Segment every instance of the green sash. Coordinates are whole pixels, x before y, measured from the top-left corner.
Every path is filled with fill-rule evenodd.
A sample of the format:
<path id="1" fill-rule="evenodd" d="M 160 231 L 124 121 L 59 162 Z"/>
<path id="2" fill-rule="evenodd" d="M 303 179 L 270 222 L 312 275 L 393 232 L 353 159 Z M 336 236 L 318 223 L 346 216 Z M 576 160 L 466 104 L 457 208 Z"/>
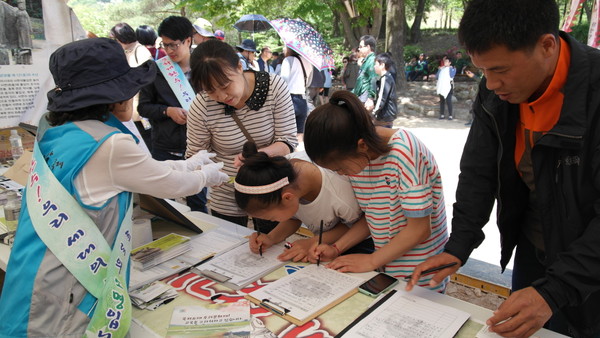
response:
<path id="1" fill-rule="evenodd" d="M 86 337 L 124 337 L 128 332 L 131 321 L 131 303 L 127 291 L 126 276 L 131 248 L 131 213 L 132 209 L 130 205 L 116 237 L 114 249 L 107 243 L 97 226 L 51 172 L 40 151 L 36 141 L 27 186 L 26 200 L 30 217 L 35 231 L 50 250 L 67 269 L 72 273 L 88 292 L 98 299 L 93 316 L 86 330 Z"/>

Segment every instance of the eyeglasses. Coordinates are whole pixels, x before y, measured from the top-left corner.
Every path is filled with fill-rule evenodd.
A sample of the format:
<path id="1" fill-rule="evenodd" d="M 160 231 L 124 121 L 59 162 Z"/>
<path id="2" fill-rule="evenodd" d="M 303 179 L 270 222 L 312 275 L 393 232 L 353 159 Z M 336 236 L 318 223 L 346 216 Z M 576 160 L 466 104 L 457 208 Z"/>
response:
<path id="1" fill-rule="evenodd" d="M 171 50 L 173 51 L 179 48 L 180 45 L 182 45 L 182 43 L 166 43 L 166 44 L 161 42 L 160 45 L 160 47 L 166 50 Z"/>
<path id="2" fill-rule="evenodd" d="M 348 61 L 344 60 L 343 63 L 348 63 Z"/>
<path id="3" fill-rule="evenodd" d="M 358 48 L 364 48 L 368 46 L 365 45 L 359 45 Z"/>

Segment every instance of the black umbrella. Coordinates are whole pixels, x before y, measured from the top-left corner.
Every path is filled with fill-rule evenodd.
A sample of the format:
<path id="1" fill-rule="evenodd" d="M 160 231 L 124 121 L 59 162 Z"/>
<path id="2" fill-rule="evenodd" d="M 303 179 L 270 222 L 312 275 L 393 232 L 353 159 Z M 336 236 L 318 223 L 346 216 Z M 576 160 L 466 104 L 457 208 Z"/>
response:
<path id="1" fill-rule="evenodd" d="M 258 32 L 266 31 L 272 28 L 269 22 L 263 15 L 253 14 L 248 14 L 243 16 L 233 25 L 238 31 L 249 32 L 253 33 Z"/>

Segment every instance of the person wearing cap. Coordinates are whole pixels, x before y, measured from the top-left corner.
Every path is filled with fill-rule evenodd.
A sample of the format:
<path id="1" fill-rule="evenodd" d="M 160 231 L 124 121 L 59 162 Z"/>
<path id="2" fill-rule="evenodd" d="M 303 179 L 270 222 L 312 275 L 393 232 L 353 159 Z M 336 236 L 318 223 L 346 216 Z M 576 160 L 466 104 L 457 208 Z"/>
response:
<path id="1" fill-rule="evenodd" d="M 194 30 L 193 39 L 194 45 L 198 45 L 212 38 L 216 38 L 213 32 L 212 24 L 207 20 L 203 18 L 199 18 L 194 21 L 193 26 Z"/>
<path id="2" fill-rule="evenodd" d="M 224 31 L 220 30 L 216 30 L 214 34 L 214 36 L 217 40 L 218 39 L 222 41 L 225 41 L 225 35 Z"/>
<path id="3" fill-rule="evenodd" d="M 130 67 L 120 45 L 106 37 L 72 42 L 57 49 L 50 57 L 50 68 L 56 87 L 48 92 L 48 114 L 40 120 L 31 167 L 31 178 L 26 186 L 16 235 L 0 300 L 0 337 L 53 337 L 110 335 L 123 338 L 128 332 L 131 318 L 131 304 L 127 292 L 131 243 L 131 226 L 132 192 L 164 198 L 172 198 L 196 193 L 206 186 L 219 185 L 229 178 L 220 171 L 223 164 L 211 162 L 212 153 L 199 153 L 185 161 L 157 162 L 136 145 L 136 140 L 121 122 L 131 119 L 130 100 L 144 85 L 151 84 L 156 75 L 156 66 L 151 60 L 134 69 Z"/>
<path id="4" fill-rule="evenodd" d="M 243 70 L 250 70 L 250 69 L 258 71 L 259 67 L 255 59 L 255 53 L 257 52 L 256 45 L 254 41 L 250 39 L 244 39 L 241 44 L 236 46 L 238 53 L 237 53 L 239 57 L 242 64 Z"/>
<path id="5" fill-rule="evenodd" d="M 183 160 L 186 147 L 187 117 L 189 106 L 195 94 L 188 81 L 190 74 L 190 60 L 193 26 L 187 18 L 179 16 L 170 16 L 163 20 L 158 27 L 158 34 L 162 39 L 161 46 L 167 53 L 168 58 L 158 60 L 159 71 L 154 82 L 146 86 L 141 90 L 138 108 L 139 115 L 150 120 L 152 127 L 151 136 L 152 140 L 151 151 L 153 158 L 160 161 L 169 160 Z M 195 211 L 207 212 L 206 201 L 206 190 L 198 195 L 186 197 L 188 206 Z M 173 76 L 175 70 L 177 75 Z"/>

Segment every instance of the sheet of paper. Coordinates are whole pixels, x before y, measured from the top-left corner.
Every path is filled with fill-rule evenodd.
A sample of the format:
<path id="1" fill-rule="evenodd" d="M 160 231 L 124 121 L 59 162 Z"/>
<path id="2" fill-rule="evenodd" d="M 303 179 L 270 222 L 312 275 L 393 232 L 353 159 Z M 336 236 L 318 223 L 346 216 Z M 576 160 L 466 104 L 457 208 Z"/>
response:
<path id="1" fill-rule="evenodd" d="M 468 313 L 415 296 L 402 290 L 397 290 L 397 292 L 343 335 L 347 337 L 383 337 L 405 338 L 420 337 L 453 337 L 470 316 Z"/>
<path id="2" fill-rule="evenodd" d="M 278 260 L 277 258 L 284 250 L 283 244 L 281 243 L 264 251 L 262 256 L 251 252 L 248 244 L 241 245 L 215 257 L 210 261 L 197 267 L 197 270 L 201 271 L 205 274 L 210 273 L 215 273 L 226 278 L 227 282 L 242 287 L 256 280 L 286 263 Z"/>
<path id="3" fill-rule="evenodd" d="M 239 246 L 246 243 L 248 239 L 243 236 L 222 228 L 215 229 L 198 235 L 191 238 L 190 243 L 191 249 L 184 254 L 153 267 L 144 271 L 136 269 L 131 269 L 130 285 L 129 289 L 134 290 L 148 283 L 170 276 L 199 262 L 206 258 L 220 253 L 229 251 L 233 247 Z"/>
<path id="4" fill-rule="evenodd" d="M 268 299 L 268 303 L 274 304 L 289 311 L 287 314 L 301 321 L 305 320 L 350 292 L 364 282 L 364 279 L 312 264 L 290 275 L 284 277 L 262 288 L 250 293 L 250 296 L 260 300 Z"/>

